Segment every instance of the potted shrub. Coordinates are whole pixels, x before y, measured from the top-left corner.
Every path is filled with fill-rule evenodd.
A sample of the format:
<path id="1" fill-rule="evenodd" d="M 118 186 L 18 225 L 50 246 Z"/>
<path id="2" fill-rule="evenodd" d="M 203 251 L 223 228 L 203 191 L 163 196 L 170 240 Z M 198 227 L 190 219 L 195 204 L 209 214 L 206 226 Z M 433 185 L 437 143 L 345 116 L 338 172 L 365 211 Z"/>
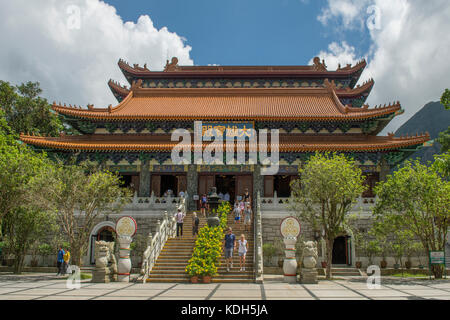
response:
<path id="1" fill-rule="evenodd" d="M 201 267 L 199 263 L 198 258 L 191 258 L 187 266 L 185 271 L 187 272 L 190 277 L 191 283 L 198 283 L 198 281 L 199 275 L 201 271 Z"/>
<path id="2" fill-rule="evenodd" d="M 213 259 L 205 259 L 205 261 L 203 263 L 203 267 L 201 271 L 203 283 L 210 283 L 213 275 L 217 274 L 217 268 L 214 261 L 211 260 Z"/>
<path id="3" fill-rule="evenodd" d="M 373 240 L 369 241 L 365 241 L 365 247 L 364 245 L 365 250 L 364 250 L 368 259 L 368 266 L 373 265 L 373 258 L 378 255 L 381 251 L 381 249 L 377 240 Z"/>
<path id="4" fill-rule="evenodd" d="M 276 249 L 272 243 L 267 243 L 263 244 L 263 252 L 264 258 L 266 261 L 266 265 L 269 266 L 271 265 L 271 262 L 276 253 Z"/>
<path id="5" fill-rule="evenodd" d="M 402 265 L 402 260 L 404 253 L 404 248 L 401 244 L 397 243 L 395 245 L 394 243 L 392 247 L 395 261 L 394 268 L 395 269 L 399 269 Z"/>
<path id="6" fill-rule="evenodd" d="M 380 247 L 380 253 L 381 257 L 380 266 L 383 270 L 384 269 L 387 267 L 387 260 L 386 258 L 391 249 L 391 247 L 390 242 L 388 242 L 386 237 L 384 237 L 379 241 Z"/>
<path id="7" fill-rule="evenodd" d="M 281 240 L 277 239 L 275 242 L 274 246 L 275 248 L 275 253 L 278 257 L 278 266 L 279 268 L 283 268 L 284 260 L 284 253 L 283 242 L 282 244 Z"/>

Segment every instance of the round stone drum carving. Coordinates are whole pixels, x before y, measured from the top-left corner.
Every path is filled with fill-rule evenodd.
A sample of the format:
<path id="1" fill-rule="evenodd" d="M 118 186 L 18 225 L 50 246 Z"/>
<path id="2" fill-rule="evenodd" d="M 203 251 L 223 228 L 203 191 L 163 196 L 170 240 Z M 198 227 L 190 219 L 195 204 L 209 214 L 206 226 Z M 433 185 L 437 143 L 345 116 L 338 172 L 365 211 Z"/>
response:
<path id="1" fill-rule="evenodd" d="M 136 234 L 137 228 L 137 224 L 135 220 L 131 217 L 127 216 L 126 216 L 119 218 L 119 219 L 116 224 L 116 232 L 118 236 L 127 236 L 132 237 Z"/>
<path id="2" fill-rule="evenodd" d="M 300 223 L 297 218 L 290 216 L 282 220 L 280 227 L 281 234 L 284 238 L 291 237 L 298 237 L 300 234 L 301 228 Z"/>

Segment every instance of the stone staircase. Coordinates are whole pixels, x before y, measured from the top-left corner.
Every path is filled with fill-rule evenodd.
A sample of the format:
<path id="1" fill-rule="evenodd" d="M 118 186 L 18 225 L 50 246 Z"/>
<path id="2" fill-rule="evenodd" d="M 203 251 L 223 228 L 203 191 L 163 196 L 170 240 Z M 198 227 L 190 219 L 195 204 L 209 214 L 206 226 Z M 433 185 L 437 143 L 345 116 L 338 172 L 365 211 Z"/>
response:
<path id="1" fill-rule="evenodd" d="M 183 236 L 178 238 L 168 239 L 157 260 L 146 282 L 158 282 L 181 283 L 190 281 L 189 276 L 185 273 L 185 269 L 192 255 L 195 244 L 196 237 L 192 236 L 192 213 L 188 213 L 184 221 L 183 232 Z M 250 228 L 251 231 L 244 232 L 244 227 L 242 223 L 238 224 L 234 224 L 234 216 L 231 212 L 228 216 L 228 225 L 232 227 L 237 240 L 239 239 L 241 234 L 244 233 L 248 242 L 248 249 L 246 260 L 246 272 L 239 272 L 239 257 L 236 249 L 233 258 L 233 266 L 228 273 L 226 270 L 226 261 L 223 254 L 220 261 L 220 265 L 218 269 L 218 275 L 212 278 L 212 282 L 218 283 L 249 282 L 254 282 L 254 248 L 253 223 Z M 199 215 L 200 221 L 199 230 L 206 224 L 206 219 Z"/>
<path id="2" fill-rule="evenodd" d="M 361 276 L 361 275 L 360 271 L 356 268 L 350 267 L 332 267 L 332 276 Z"/>
<path id="3" fill-rule="evenodd" d="M 188 275 L 184 272 L 189 260 L 192 256 L 193 249 L 195 245 L 196 237 L 192 236 L 192 213 L 188 213 L 184 219 L 183 230 L 183 236 L 176 238 L 168 239 L 157 260 L 146 282 L 173 282 L 175 283 L 190 282 Z M 199 214 L 200 221 L 199 230 L 206 224 L 206 219 Z"/>
<path id="4" fill-rule="evenodd" d="M 228 226 L 231 227 L 236 237 L 236 242 L 243 233 L 248 243 L 248 251 L 246 257 L 245 271 L 240 272 L 239 257 L 237 247 L 233 255 L 233 266 L 228 273 L 226 269 L 226 261 L 223 252 L 221 259 L 221 263 L 218 269 L 218 275 L 212 278 L 212 282 L 219 283 L 238 283 L 253 282 L 255 281 L 254 268 L 254 235 L 253 222 L 249 229 L 251 231 L 245 231 L 242 219 L 239 224 L 234 224 L 234 214 L 231 212 L 228 216 Z"/>

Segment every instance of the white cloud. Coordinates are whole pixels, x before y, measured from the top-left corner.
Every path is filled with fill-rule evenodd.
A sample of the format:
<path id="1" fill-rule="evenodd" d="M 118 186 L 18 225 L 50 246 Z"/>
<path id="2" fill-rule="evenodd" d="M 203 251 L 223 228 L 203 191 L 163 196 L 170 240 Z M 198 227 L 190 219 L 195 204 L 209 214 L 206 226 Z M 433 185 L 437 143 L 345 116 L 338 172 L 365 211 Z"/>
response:
<path id="1" fill-rule="evenodd" d="M 423 1 L 419 0 L 381 0 L 365 1 L 365 6 L 359 8 L 359 14 L 353 14 L 342 13 L 346 5 L 352 6 L 355 1 L 347 0 L 328 0 L 328 6 L 324 11 L 329 10 L 332 16 L 343 21 L 344 25 L 348 24 L 349 29 L 359 25 L 361 18 L 368 19 L 367 8 L 370 4 L 377 6 L 381 15 L 381 28 L 370 30 L 372 45 L 367 54 L 370 58 L 366 70 L 363 74 L 361 81 L 373 77 L 375 81 L 375 86 L 368 100 L 369 105 L 381 104 L 399 100 L 405 110 L 405 114 L 394 119 L 385 131 L 393 131 L 406 121 L 423 106 L 430 101 L 438 101 L 444 89 L 450 87 L 450 65 L 447 60 L 450 54 L 450 2 L 446 0 Z M 321 53 L 329 58 L 342 55 L 342 51 L 329 49 L 327 53 Z M 336 9 L 339 3 L 344 5 L 341 9 Z M 355 52 L 348 48 L 343 52 Z M 341 47 L 345 48 L 345 42 Z"/>
<path id="2" fill-rule="evenodd" d="M 124 22 L 113 7 L 99 0 L 48 0 L 44 1 L 14 0 L 0 0 L 0 44 L 0 79 L 16 83 L 27 81 L 40 81 L 46 97 L 51 101 L 53 100 L 80 105 L 92 103 L 99 107 L 117 103 L 107 85 L 107 81 L 111 78 L 127 84 L 117 64 L 119 58 L 123 58 L 131 63 L 147 64 L 149 70 L 162 70 L 167 59 L 177 56 L 181 65 L 194 65 L 189 55 L 191 48 L 184 43 L 185 39 L 164 27 L 159 30 L 155 28 L 151 19 L 146 15 L 139 17 L 137 22 Z"/>

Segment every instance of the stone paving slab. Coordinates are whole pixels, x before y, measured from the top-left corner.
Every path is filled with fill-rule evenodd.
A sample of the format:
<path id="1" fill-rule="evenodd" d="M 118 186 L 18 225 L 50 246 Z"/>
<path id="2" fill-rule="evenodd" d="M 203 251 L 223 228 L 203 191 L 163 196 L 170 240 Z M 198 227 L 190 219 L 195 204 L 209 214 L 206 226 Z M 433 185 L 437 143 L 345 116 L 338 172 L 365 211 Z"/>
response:
<path id="1" fill-rule="evenodd" d="M 172 283 L 118 283 L 98 284 L 90 283 L 90 280 L 83 280 L 79 290 L 67 288 L 65 279 L 53 275 L 37 274 L 27 274 L 22 276 L 6 275 L 0 273 L 0 300 L 7 300 L 139 300 L 202 300 L 206 299 L 217 300 L 259 300 L 263 297 L 269 300 L 352 300 L 420 300 L 427 299 L 450 300 L 450 281 L 446 280 L 429 281 L 429 280 L 382 278 L 381 289 L 369 290 L 364 278 L 351 278 L 331 281 L 323 280 L 314 285 L 292 284 L 283 283 L 282 278 L 272 279 L 261 284 L 247 283 L 178 284 Z"/>
<path id="2" fill-rule="evenodd" d="M 311 290 L 311 291 L 316 297 L 321 298 L 357 298 L 362 297 L 361 295 L 352 291 L 344 289 L 340 289 L 342 290 Z"/>
<path id="3" fill-rule="evenodd" d="M 195 297 L 201 297 L 206 298 L 211 292 L 211 290 L 203 290 L 199 289 L 197 290 L 170 290 L 163 293 L 158 296 L 161 297 L 188 297 L 186 298 Z"/>
<path id="4" fill-rule="evenodd" d="M 154 296 L 162 292 L 164 290 L 160 289 L 139 290 L 130 290 L 124 289 L 118 291 L 112 292 L 105 295 L 105 297 L 121 297 L 119 296 L 126 297 L 145 297 L 149 298 Z"/>

